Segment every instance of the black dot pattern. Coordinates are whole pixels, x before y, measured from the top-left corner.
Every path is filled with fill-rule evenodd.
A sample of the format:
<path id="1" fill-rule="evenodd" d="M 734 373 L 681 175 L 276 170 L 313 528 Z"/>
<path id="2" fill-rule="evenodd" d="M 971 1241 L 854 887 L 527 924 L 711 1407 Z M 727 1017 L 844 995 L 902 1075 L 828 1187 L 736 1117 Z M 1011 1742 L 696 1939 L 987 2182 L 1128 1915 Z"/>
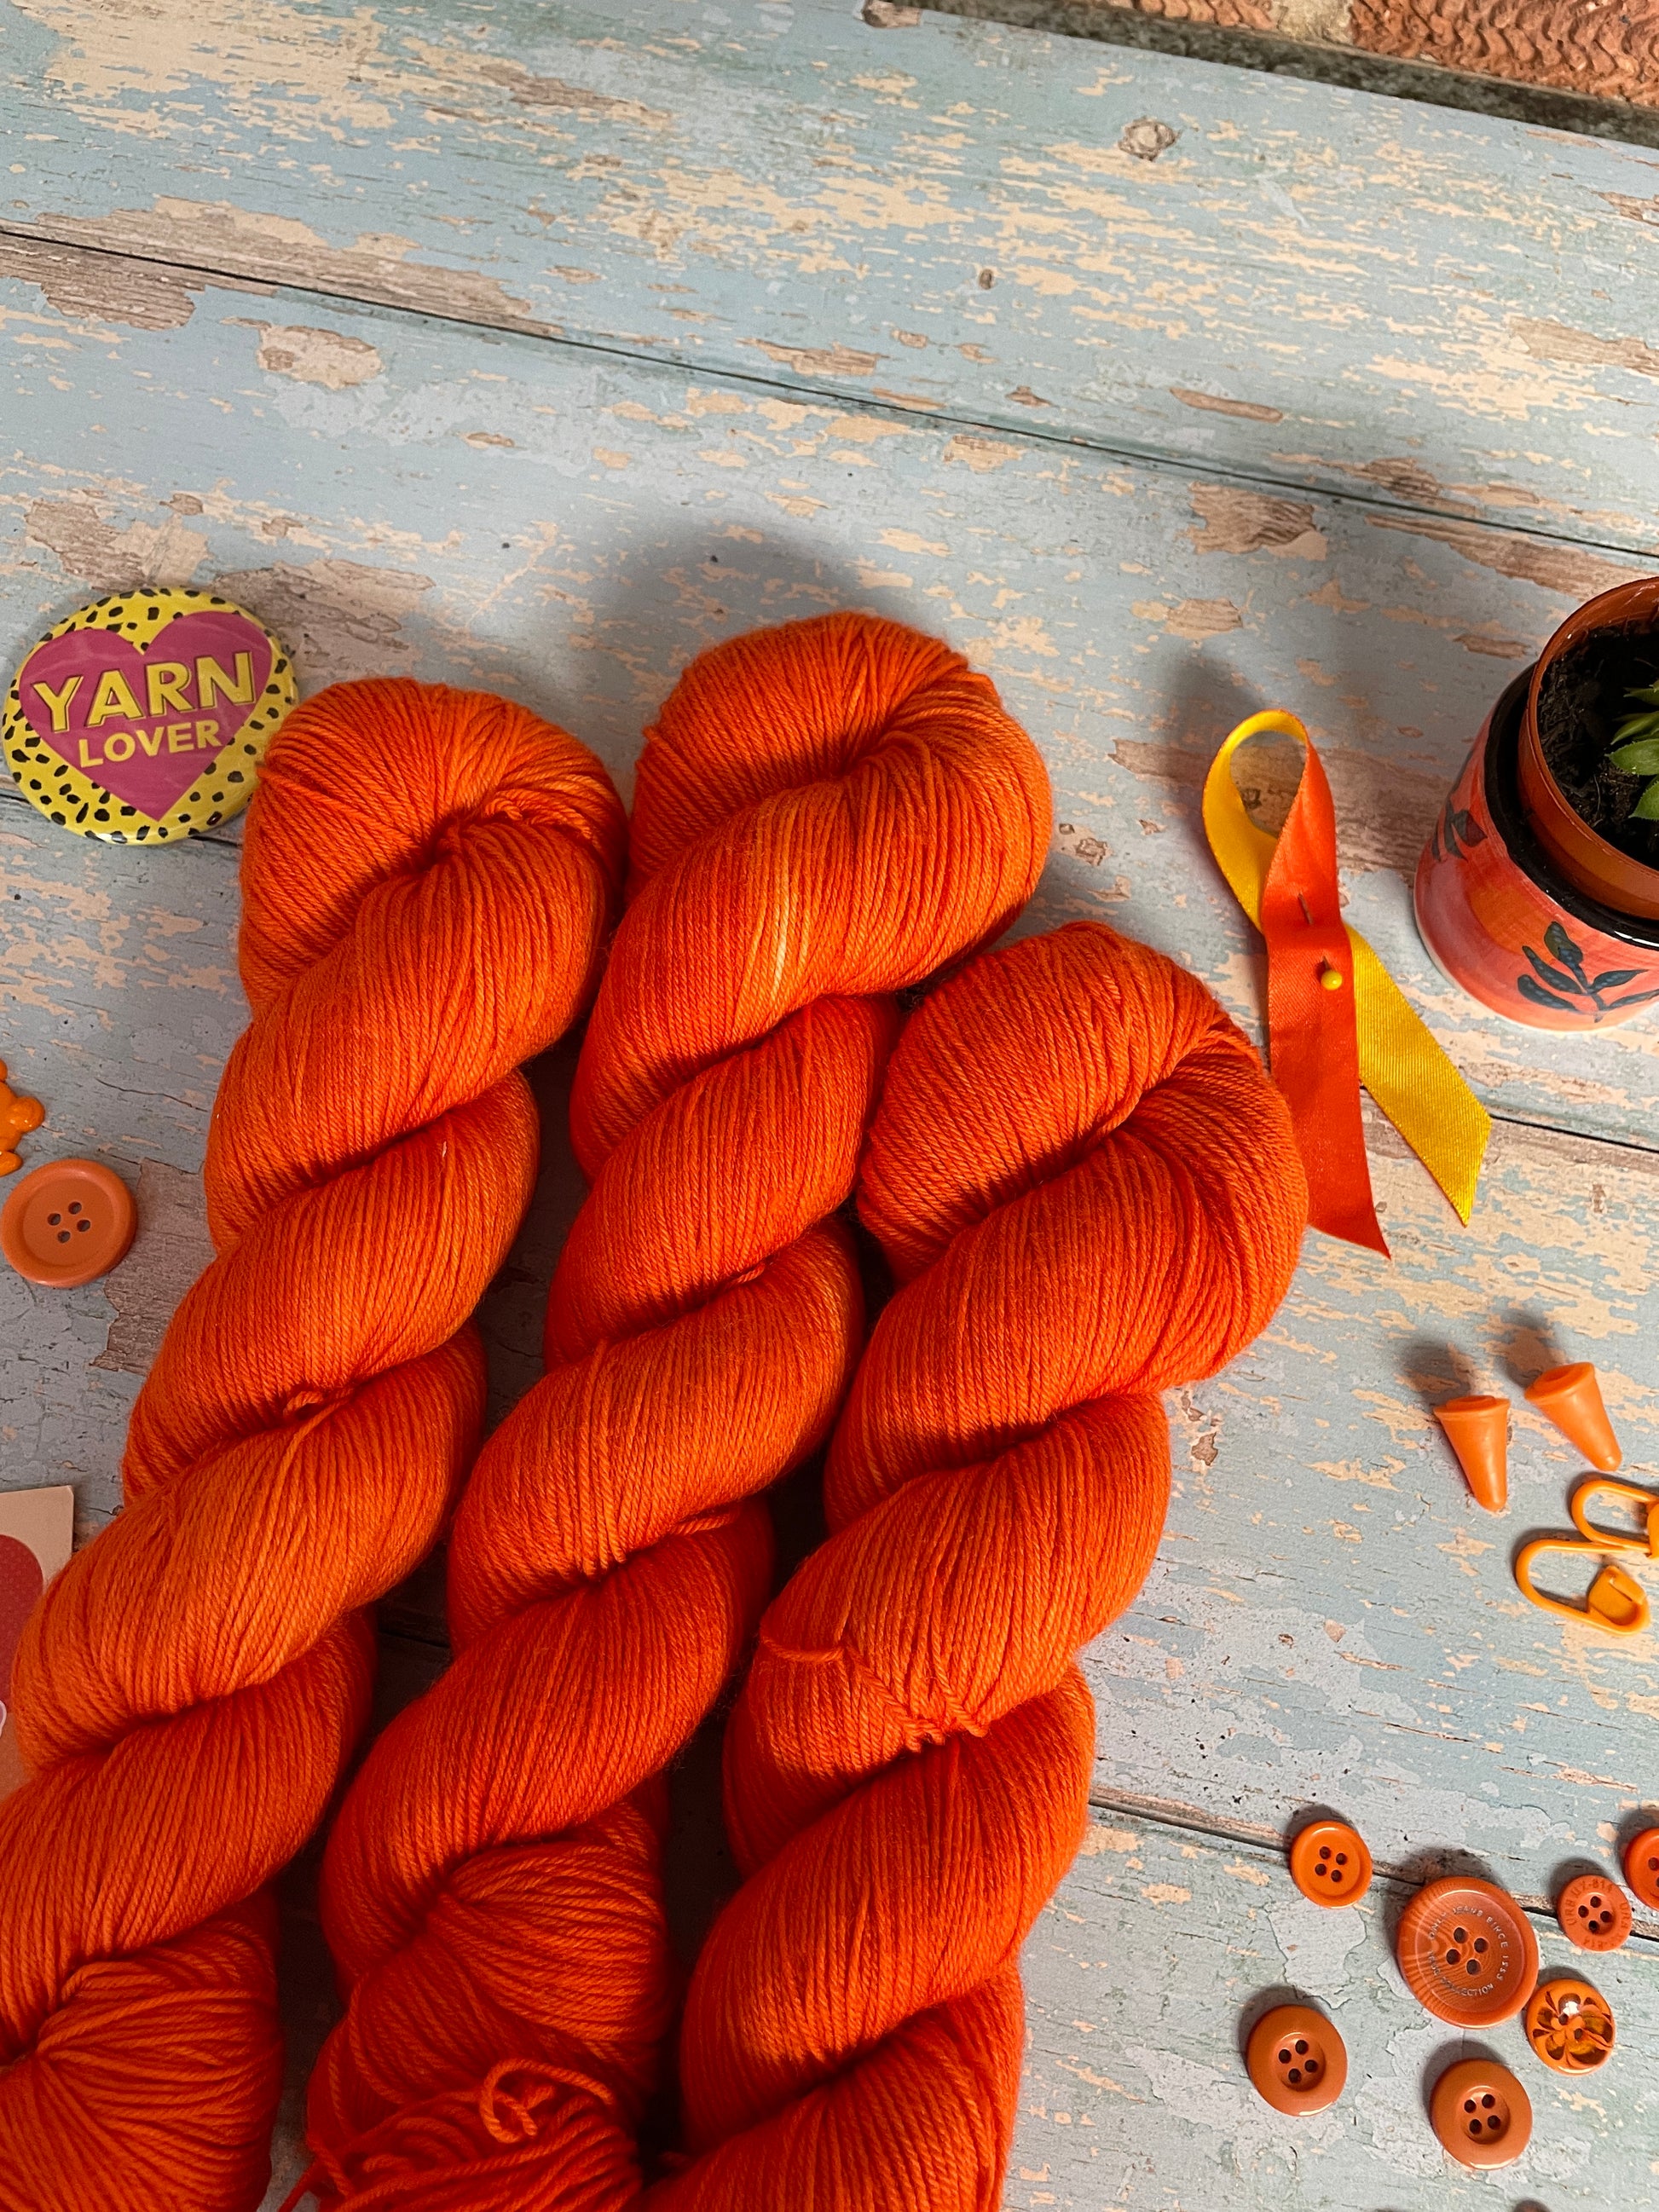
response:
<path id="1" fill-rule="evenodd" d="M 63 758 L 38 737 L 23 710 L 21 688 L 23 657 L 6 697 L 0 740 L 13 782 L 46 817 L 79 834 L 113 843 L 169 843 L 199 836 L 239 812 L 250 795 L 269 739 L 297 698 L 297 685 L 291 663 L 277 640 L 267 630 L 274 656 L 264 694 L 234 741 L 240 766 L 222 768 L 232 750 L 226 746 L 215 759 L 219 790 L 198 785 L 161 820 L 151 822 Z M 110 594 L 83 605 L 36 640 L 37 647 L 78 629 L 105 629 L 125 636 L 146 647 L 173 617 L 204 609 L 227 610 L 258 620 L 217 593 L 198 587 L 140 587 L 125 594 Z"/>

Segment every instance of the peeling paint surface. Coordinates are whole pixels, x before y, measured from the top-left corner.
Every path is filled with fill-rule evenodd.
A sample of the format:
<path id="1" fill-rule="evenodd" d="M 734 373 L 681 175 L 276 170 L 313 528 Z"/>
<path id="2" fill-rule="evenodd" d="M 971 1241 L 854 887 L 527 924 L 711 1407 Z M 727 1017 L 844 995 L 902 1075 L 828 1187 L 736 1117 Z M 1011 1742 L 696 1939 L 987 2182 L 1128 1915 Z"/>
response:
<path id="1" fill-rule="evenodd" d="M 506 690 L 582 735 L 628 791 L 641 728 L 696 651 L 752 625 L 852 603 L 945 634 L 993 678 L 1050 766 L 1055 837 L 1026 930 L 1093 914 L 1170 951 L 1260 1034 L 1260 952 L 1204 851 L 1197 798 L 1212 750 L 1234 720 L 1271 702 L 1309 721 L 1336 795 L 1346 905 L 1498 1121 L 1474 1218 L 1465 1232 L 1385 1123 L 1368 1133 L 1392 1265 L 1316 1237 L 1273 1328 L 1224 1375 L 1170 1399 L 1175 1485 L 1168 1532 L 1146 1590 L 1084 1661 L 1098 1703 L 1096 1825 L 1027 1952 L 1032 2047 L 1006 2206 L 1364 2212 L 1477 2201 L 1427 2137 L 1420 2095 L 1451 2044 L 1404 1999 L 1385 1942 L 1399 1882 L 1473 1863 L 1540 1905 L 1563 1874 L 1607 1856 L 1658 1784 L 1659 1643 L 1600 1643 L 1521 1602 L 1508 1564 L 1523 1534 L 1561 1523 L 1577 1464 L 1553 1430 L 1517 1412 L 1506 1518 L 1473 1507 L 1428 1410 L 1437 1397 L 1520 1384 L 1560 1358 L 1595 1358 L 1635 1479 L 1659 1482 L 1654 1022 L 1556 1040 L 1486 1018 L 1432 970 L 1410 921 L 1410 870 L 1482 715 L 1577 599 L 1640 569 L 1659 532 L 1659 360 L 1632 305 L 1650 270 L 1650 156 L 1479 118 L 925 15 L 895 35 L 825 0 L 747 13 L 678 0 L 671 27 L 641 0 L 410 11 L 350 0 L 0 0 L 17 167 L 0 237 L 0 643 L 9 663 L 73 604 L 140 578 L 216 583 L 284 637 L 306 687 L 385 670 Z M 53 1297 L 0 1270 L 0 1485 L 73 1482 L 82 1536 L 115 1510 L 125 1419 L 167 1314 L 207 1250 L 198 1176 L 213 1089 L 246 1013 L 234 969 L 236 832 L 155 854 L 70 840 L 0 790 L 5 1060 L 50 1115 L 41 1142 L 106 1158 L 137 1190 L 140 1236 L 110 1279 Z M 1514 2191 L 1561 2207 L 1650 2196 L 1656 2115 L 1637 2063 L 1570 2100 L 1528 2070 L 1541 2124 Z M 481 1315 L 498 1413 L 537 1372 L 544 1286 L 581 1188 L 562 1139 L 570 1049 L 533 1070 L 547 1133 L 537 1204 Z M 1357 2068 L 1344 2104 L 1291 2133 L 1244 2086 L 1236 2035 L 1243 2008 L 1281 1984 L 1335 2010 Z M 1384 1875 L 1363 1911 L 1320 1914 L 1289 1889 L 1275 1839 L 1312 1802 L 1358 1820 Z M 392 1678 L 439 1664 L 441 1577 L 429 1565 L 382 1610 Z M 1659 1923 L 1597 1971 L 1633 2058 L 1659 2005 Z M 303 1904 L 289 1916 L 295 2087 L 327 2018 L 326 1972 Z M 1289 757 L 1263 744 L 1240 756 L 1247 804 L 1271 824 L 1290 799 Z M 290 2106 L 272 2207 L 301 2169 Z"/>
<path id="2" fill-rule="evenodd" d="M 511 326 L 648 348 L 690 365 L 867 392 L 1013 429 L 1037 414 L 1050 434 L 1316 486 L 1403 455 L 1421 465 L 1415 498 L 1450 514 L 1522 513 L 1548 529 L 1651 551 L 1659 538 L 1654 337 L 1632 308 L 1652 283 L 1650 153 L 1355 92 L 929 14 L 896 33 L 872 29 L 849 0 L 744 10 L 740 36 L 718 0 L 573 0 L 412 10 L 367 0 L 0 0 L 9 105 L 27 141 L 3 220 L 53 239 Z"/>

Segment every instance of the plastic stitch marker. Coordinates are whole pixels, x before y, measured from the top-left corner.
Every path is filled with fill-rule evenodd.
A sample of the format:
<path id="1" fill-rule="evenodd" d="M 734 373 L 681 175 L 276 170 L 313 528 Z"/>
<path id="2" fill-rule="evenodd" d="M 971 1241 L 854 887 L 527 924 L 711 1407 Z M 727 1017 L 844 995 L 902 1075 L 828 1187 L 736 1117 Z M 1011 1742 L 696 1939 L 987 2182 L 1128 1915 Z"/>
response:
<path id="1" fill-rule="evenodd" d="M 1525 1388 L 1524 1397 L 1581 1450 L 1592 1467 L 1606 1474 L 1620 1468 L 1622 1455 L 1605 1408 L 1594 1366 L 1586 1361 L 1561 1366 L 1542 1374 Z"/>
<path id="2" fill-rule="evenodd" d="M 0 1176 L 12 1173 L 22 1164 L 15 1146 L 18 1139 L 40 1127 L 45 1119 L 45 1109 L 37 1099 L 13 1092 L 9 1084 L 7 1066 L 0 1060 Z"/>
<path id="3" fill-rule="evenodd" d="M 1434 1408 L 1434 1413 L 1455 1452 L 1472 1496 L 1485 1510 L 1495 1513 L 1504 1510 L 1507 1502 L 1507 1448 L 1509 1410 L 1508 1401 L 1498 1396 L 1475 1395 L 1452 1399 Z"/>
<path id="4" fill-rule="evenodd" d="M 1532 1578 L 1534 1561 L 1546 1552 L 1558 1551 L 1582 1556 L 1596 1553 L 1601 1545 L 1566 1537 L 1544 1537 L 1528 1543 L 1516 1559 L 1512 1572 L 1522 1594 L 1536 1607 L 1611 1634 L 1624 1635 L 1638 1633 L 1650 1626 L 1650 1604 L 1643 1589 L 1625 1570 L 1611 1561 L 1603 1562 L 1581 1607 L 1539 1591 Z"/>
<path id="5" fill-rule="evenodd" d="M 1601 1548 L 1633 1551 L 1648 1559 L 1659 1560 L 1659 1493 L 1604 1476 L 1595 1476 L 1579 1483 L 1573 1493 L 1570 1508 L 1573 1522 L 1587 1542 Z M 1644 1516 L 1643 1534 L 1606 1529 L 1589 1518 L 1589 1500 L 1601 1493 L 1620 1498 Z"/>

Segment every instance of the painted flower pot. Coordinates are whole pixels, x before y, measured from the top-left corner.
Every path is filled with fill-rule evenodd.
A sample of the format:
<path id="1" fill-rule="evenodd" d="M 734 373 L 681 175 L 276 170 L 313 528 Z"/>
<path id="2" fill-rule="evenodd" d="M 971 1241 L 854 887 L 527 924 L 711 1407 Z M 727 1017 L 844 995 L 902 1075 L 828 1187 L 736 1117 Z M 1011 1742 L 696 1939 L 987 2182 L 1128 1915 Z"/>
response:
<path id="1" fill-rule="evenodd" d="M 1551 855 L 1522 801 L 1522 743 L 1535 673 L 1528 669 L 1505 690 L 1480 732 L 1419 859 L 1414 885 L 1415 915 L 1425 945 L 1444 975 L 1491 1010 L 1528 1027 L 1557 1030 L 1589 1030 L 1624 1022 L 1659 998 L 1659 920 L 1620 913 L 1581 889 Z"/>

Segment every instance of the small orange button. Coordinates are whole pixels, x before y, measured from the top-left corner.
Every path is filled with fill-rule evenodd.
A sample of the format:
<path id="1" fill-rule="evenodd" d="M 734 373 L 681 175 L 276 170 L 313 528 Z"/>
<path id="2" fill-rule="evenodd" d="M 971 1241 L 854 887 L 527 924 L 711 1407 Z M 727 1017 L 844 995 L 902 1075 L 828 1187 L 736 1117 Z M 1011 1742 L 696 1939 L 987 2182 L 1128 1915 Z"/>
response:
<path id="1" fill-rule="evenodd" d="M 1297 2004 L 1273 2008 L 1257 2022 L 1248 2040 L 1245 2060 L 1251 2081 L 1263 2099 L 1277 2112 L 1295 2117 L 1318 2112 L 1334 2103 L 1345 2086 L 1347 2067 L 1346 2047 L 1340 2034 L 1328 2021 L 1312 2008 Z"/>
<path id="2" fill-rule="evenodd" d="M 1536 1984 L 1539 1960 L 1536 1939 L 1525 1916 L 1508 1894 L 1492 1884 L 1471 1877 L 1449 1877 L 1427 1885 L 1407 1901 L 1396 1936 L 1396 1958 L 1407 1986 L 1428 2013 L 1452 2025 L 1465 2028 L 1486 2027 L 1514 2016 L 1524 2005 Z"/>
<path id="3" fill-rule="evenodd" d="M 1632 1916 L 1629 1901 L 1616 1882 L 1594 1874 L 1580 1876 L 1565 1885 L 1556 1900 L 1556 1914 L 1563 1931 L 1577 1947 L 1588 1951 L 1606 1952 L 1621 1948 L 1632 1931 Z"/>
<path id="4" fill-rule="evenodd" d="M 1319 1905 L 1331 1906 L 1351 1903 L 1364 1893 L 1372 1879 L 1372 1863 L 1369 1850 L 1356 1830 L 1346 1823 L 1328 1819 L 1315 1822 L 1300 1831 L 1291 1842 L 1288 1856 L 1290 1872 L 1299 1891 Z"/>
<path id="5" fill-rule="evenodd" d="M 1611 2053 L 1616 2039 L 1613 2015 L 1606 2000 L 1589 1984 L 1572 1977 L 1559 1977 L 1537 1986 L 1524 2011 L 1524 2028 L 1535 2055 L 1551 2069 L 1567 2074 L 1584 2073 L 1599 2068 Z"/>
<path id="6" fill-rule="evenodd" d="M 30 1171 L 13 1188 L 0 1213 L 0 1252 L 19 1274 L 36 1284 L 66 1288 L 85 1284 L 112 1270 L 125 1255 L 132 1242 L 137 1219 L 133 1199 L 122 1180 L 100 1163 L 73 1158 L 51 1162 Z"/>
<path id="7" fill-rule="evenodd" d="M 1524 2152 L 1532 2131 L 1532 2110 L 1526 2092 L 1513 2074 L 1495 2062 L 1473 2058 L 1453 2065 L 1437 2081 L 1431 2100 L 1431 2121 L 1438 2140 L 1454 2159 L 1470 2167 L 1493 2167 L 1510 2163 Z"/>
<path id="8" fill-rule="evenodd" d="M 1626 1882 L 1638 1900 L 1651 1910 L 1659 1911 L 1659 1827 L 1650 1827 L 1633 1837 L 1626 1850 L 1623 1863 Z"/>

